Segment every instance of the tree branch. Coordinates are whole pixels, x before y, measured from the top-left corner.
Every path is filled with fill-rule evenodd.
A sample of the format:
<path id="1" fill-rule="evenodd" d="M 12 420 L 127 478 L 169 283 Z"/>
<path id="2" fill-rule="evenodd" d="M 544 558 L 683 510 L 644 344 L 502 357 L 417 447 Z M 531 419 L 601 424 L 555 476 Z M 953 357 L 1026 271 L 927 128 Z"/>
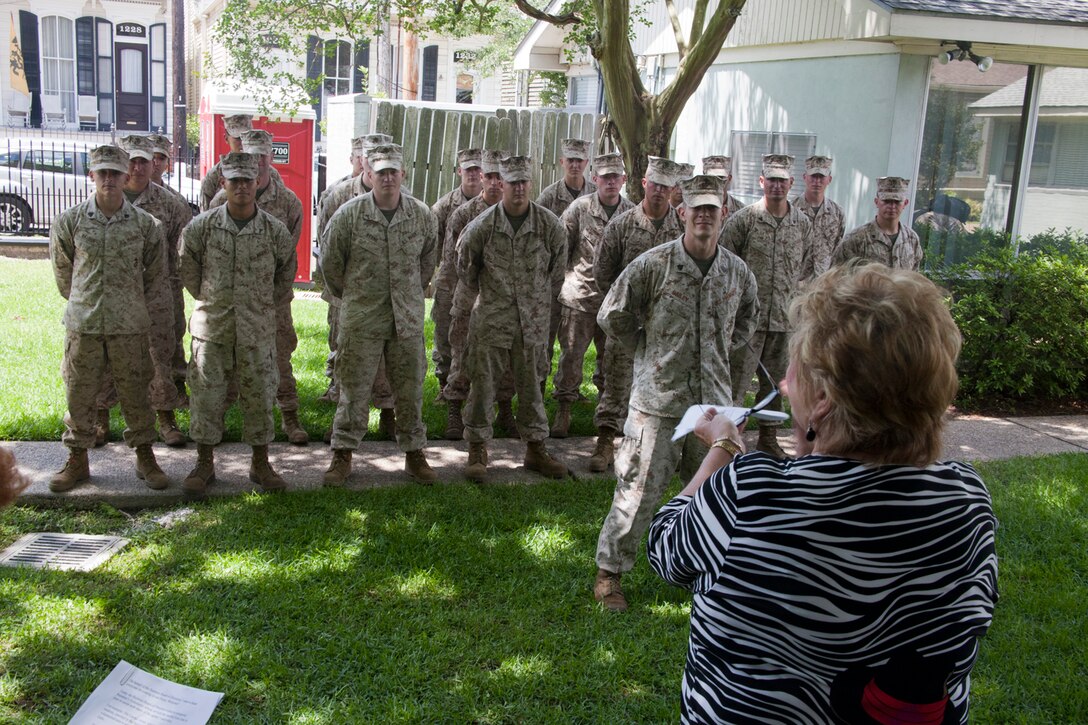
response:
<path id="1" fill-rule="evenodd" d="M 690 33 L 689 42 L 691 45 L 695 45 L 701 37 L 704 29 L 708 0 L 697 0 L 694 7 L 693 21 Z"/>
<path id="2" fill-rule="evenodd" d="M 543 21 L 559 27 L 581 23 L 583 18 L 574 11 L 559 15 L 552 15 L 537 9 L 529 4 L 526 0 L 514 0 L 515 6 L 524 14 L 536 20 Z"/>
<path id="3" fill-rule="evenodd" d="M 680 58 L 682 59 L 687 55 L 688 48 L 679 19 L 678 12 L 676 6 L 675 0 L 664 0 Z"/>

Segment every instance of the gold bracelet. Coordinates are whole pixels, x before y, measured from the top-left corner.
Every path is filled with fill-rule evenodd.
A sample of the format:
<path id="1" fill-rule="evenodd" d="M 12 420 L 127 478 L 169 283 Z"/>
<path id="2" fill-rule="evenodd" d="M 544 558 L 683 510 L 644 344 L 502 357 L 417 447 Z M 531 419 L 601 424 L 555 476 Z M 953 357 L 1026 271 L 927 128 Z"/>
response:
<path id="1" fill-rule="evenodd" d="M 740 455 L 743 451 L 739 445 L 729 438 L 726 437 L 715 440 L 711 446 L 711 448 L 720 448 L 724 450 L 732 456 Z"/>

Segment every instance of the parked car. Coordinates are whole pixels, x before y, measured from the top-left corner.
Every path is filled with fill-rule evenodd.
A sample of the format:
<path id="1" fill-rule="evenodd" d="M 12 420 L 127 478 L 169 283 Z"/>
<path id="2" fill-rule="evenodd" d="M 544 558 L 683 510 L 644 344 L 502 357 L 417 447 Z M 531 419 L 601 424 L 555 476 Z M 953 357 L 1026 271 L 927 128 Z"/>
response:
<path id="1" fill-rule="evenodd" d="M 66 209 L 86 199 L 93 188 L 93 183 L 88 174 L 88 154 L 93 145 L 83 142 L 54 142 L 46 140 L 12 139 L 0 143 L 0 233 L 25 233 L 34 230 L 46 230 L 56 216 Z"/>
<path id="2" fill-rule="evenodd" d="M 189 167 L 183 162 L 176 162 L 172 171 L 163 174 L 163 181 L 165 185 L 181 193 L 187 200 L 194 214 L 198 214 L 200 210 L 200 196 L 201 180 L 189 175 Z"/>

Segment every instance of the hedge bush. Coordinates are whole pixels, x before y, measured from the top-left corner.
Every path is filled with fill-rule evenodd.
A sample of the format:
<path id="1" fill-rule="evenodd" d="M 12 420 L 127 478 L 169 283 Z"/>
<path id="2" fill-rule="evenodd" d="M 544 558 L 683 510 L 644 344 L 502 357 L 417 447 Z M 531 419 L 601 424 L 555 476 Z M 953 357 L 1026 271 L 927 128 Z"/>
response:
<path id="1" fill-rule="evenodd" d="M 1007 244 L 1000 244 L 998 237 L 976 237 L 980 249 L 965 262 L 929 274 L 952 293 L 951 311 L 965 338 L 960 361 L 960 403 L 968 405 L 982 401 L 1009 400 L 1053 401 L 1087 397 L 1086 366 L 1088 359 L 1088 239 L 1080 232 L 1057 233 L 1052 230 L 1022 242 L 1018 254 Z"/>

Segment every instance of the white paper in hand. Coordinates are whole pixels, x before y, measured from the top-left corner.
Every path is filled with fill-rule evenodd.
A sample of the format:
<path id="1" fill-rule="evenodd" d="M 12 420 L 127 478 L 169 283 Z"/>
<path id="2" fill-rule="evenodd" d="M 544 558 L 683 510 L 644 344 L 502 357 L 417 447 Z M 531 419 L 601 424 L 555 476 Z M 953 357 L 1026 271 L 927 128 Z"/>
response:
<path id="1" fill-rule="evenodd" d="M 749 415 L 756 419 L 775 423 L 788 420 L 789 415 L 784 412 L 764 409 L 753 411 L 747 408 L 716 404 L 699 404 L 689 407 L 675 429 L 672 441 L 676 441 L 693 431 L 698 418 L 711 408 L 715 409 L 719 415 L 727 415 L 739 427 Z"/>

